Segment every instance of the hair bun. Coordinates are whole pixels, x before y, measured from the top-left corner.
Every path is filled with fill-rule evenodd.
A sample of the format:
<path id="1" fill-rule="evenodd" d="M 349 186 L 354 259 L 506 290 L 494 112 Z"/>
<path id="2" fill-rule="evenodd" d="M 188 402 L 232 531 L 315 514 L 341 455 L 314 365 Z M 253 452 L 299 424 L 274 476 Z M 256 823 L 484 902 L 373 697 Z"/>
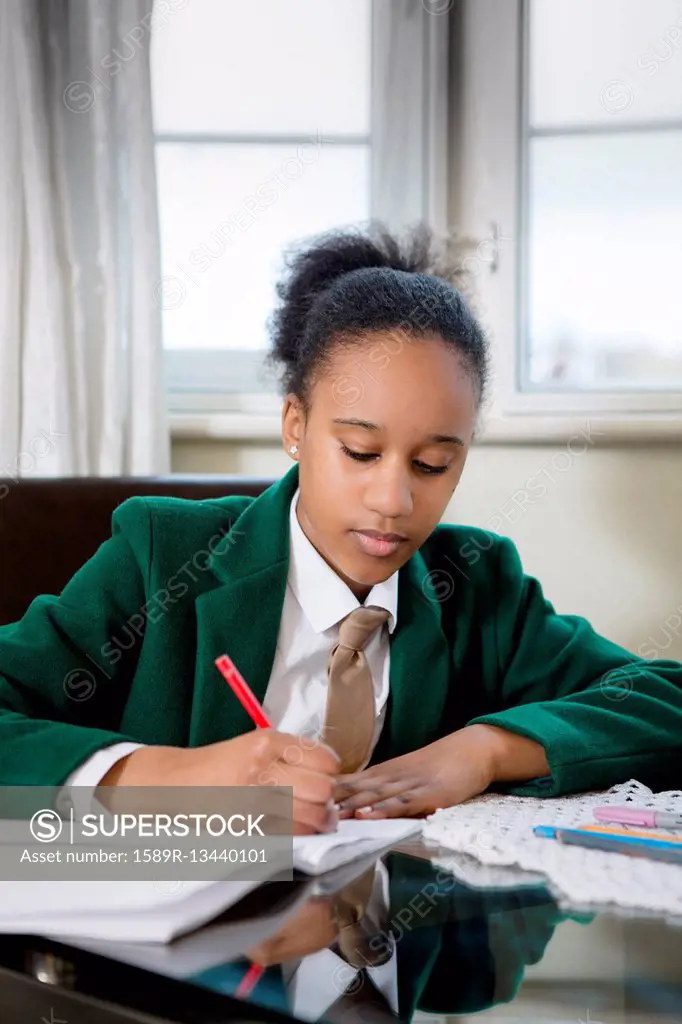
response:
<path id="1" fill-rule="evenodd" d="M 318 296 L 340 278 L 355 270 L 373 268 L 389 268 L 410 272 L 432 272 L 431 233 L 421 225 L 411 237 L 404 250 L 381 222 L 373 222 L 366 233 L 356 229 L 330 231 L 298 245 L 290 250 L 285 259 L 286 273 L 276 288 L 281 304 L 271 319 L 270 328 L 274 343 L 273 358 L 287 363 L 298 358 L 309 312 Z"/>
<path id="2" fill-rule="evenodd" d="M 432 330 L 445 336 L 451 333 L 471 333 L 470 314 L 460 293 L 452 286 L 459 274 L 451 267 L 444 247 L 437 244 L 427 225 L 417 225 L 401 242 L 380 222 L 374 221 L 366 231 L 358 229 L 335 230 L 298 244 L 285 255 L 285 272 L 276 289 L 280 302 L 269 322 L 272 344 L 268 362 L 284 365 L 283 390 L 303 395 L 309 369 L 317 360 L 320 347 L 332 333 L 360 334 L 364 330 L 380 329 L 401 321 L 400 308 L 422 302 L 427 291 L 435 295 L 444 312 L 440 319 L 433 321 Z M 392 271 L 396 274 L 360 274 L 364 270 Z"/>

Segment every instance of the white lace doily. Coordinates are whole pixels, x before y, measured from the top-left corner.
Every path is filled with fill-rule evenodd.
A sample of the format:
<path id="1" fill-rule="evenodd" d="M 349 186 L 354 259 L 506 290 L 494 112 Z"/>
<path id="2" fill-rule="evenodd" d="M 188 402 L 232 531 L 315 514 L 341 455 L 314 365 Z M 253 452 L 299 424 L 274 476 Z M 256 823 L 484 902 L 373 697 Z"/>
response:
<path id="1" fill-rule="evenodd" d="M 551 799 L 487 795 L 457 806 L 437 811 L 424 822 L 423 839 L 455 851 L 457 855 L 438 857 L 436 863 L 472 885 L 514 885 L 544 876 L 545 883 L 561 906 L 584 908 L 609 905 L 634 910 L 662 912 L 682 918 L 682 866 L 616 853 L 565 845 L 558 841 L 539 838 L 533 834 L 533 826 L 541 824 L 568 827 L 597 823 L 592 812 L 595 805 L 628 805 L 682 814 L 682 791 L 654 792 L 634 780 L 606 791 Z M 681 834 L 660 828 L 661 836 Z M 532 879 L 519 872 L 533 872 Z"/>

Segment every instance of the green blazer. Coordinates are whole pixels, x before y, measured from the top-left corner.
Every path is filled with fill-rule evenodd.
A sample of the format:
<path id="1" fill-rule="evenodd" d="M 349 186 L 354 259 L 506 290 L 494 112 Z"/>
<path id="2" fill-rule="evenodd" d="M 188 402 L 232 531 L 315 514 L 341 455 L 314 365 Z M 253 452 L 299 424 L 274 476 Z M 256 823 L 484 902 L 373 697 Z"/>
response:
<path id="1" fill-rule="evenodd" d="M 57 596 L 38 596 L 20 621 L 0 628 L 0 785 L 59 785 L 94 751 L 120 741 L 193 747 L 227 739 L 254 727 L 214 665 L 214 658 L 227 651 L 258 696 L 264 698 L 274 659 L 288 570 L 288 508 L 298 483 L 298 465 L 256 499 L 241 497 L 194 501 L 171 498 L 131 498 L 114 511 L 112 535 Z M 385 724 L 372 761 L 376 762 L 415 750 L 474 721 L 489 723 L 538 740 L 546 749 L 552 775 L 515 788 L 516 793 L 546 796 L 607 786 L 633 778 L 659 789 L 680 783 L 682 737 L 682 665 L 671 661 L 643 661 L 596 634 L 582 618 L 556 615 L 535 579 L 525 576 L 511 541 L 471 527 L 440 525 L 399 572 L 398 622 L 390 641 L 390 693 Z"/>

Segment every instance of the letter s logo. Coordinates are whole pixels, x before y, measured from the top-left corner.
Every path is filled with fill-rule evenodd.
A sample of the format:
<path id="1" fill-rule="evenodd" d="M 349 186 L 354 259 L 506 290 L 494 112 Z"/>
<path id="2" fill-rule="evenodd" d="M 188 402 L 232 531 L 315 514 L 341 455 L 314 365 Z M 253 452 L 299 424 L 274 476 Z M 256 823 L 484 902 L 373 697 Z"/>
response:
<path id="1" fill-rule="evenodd" d="M 63 825 L 62 820 L 55 810 L 49 809 L 43 809 L 35 813 L 32 817 L 29 825 L 31 833 L 36 840 L 40 842 L 51 842 L 57 839 L 61 833 Z"/>

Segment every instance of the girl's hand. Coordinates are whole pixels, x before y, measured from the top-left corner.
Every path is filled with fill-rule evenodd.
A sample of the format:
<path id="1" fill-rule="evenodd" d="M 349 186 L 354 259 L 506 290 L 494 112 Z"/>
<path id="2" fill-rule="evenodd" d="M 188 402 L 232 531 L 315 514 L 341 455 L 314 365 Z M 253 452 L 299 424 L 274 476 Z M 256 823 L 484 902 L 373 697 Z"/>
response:
<path id="1" fill-rule="evenodd" d="M 286 921 L 280 930 L 257 945 L 245 951 L 245 955 L 253 962 L 265 967 L 291 960 L 302 958 L 327 947 L 334 942 L 338 934 L 338 929 L 334 921 L 331 896 L 307 901 L 295 915 Z"/>
<path id="2" fill-rule="evenodd" d="M 536 742 L 491 726 L 475 724 L 462 729 L 419 750 L 358 772 L 338 777 L 335 792 L 340 818 L 354 817 L 368 819 L 424 816 L 440 808 L 457 804 L 481 794 L 495 781 L 531 778 L 548 772 L 544 749 Z"/>
<path id="3" fill-rule="evenodd" d="M 177 786 L 209 787 L 222 786 L 284 786 L 293 788 L 294 834 L 309 834 L 332 831 L 337 827 L 337 814 L 333 806 L 335 778 L 340 766 L 339 758 L 333 750 L 320 742 L 312 746 L 299 737 L 269 729 L 258 729 L 232 739 L 194 748 L 180 748 L 165 746 L 145 746 L 131 753 L 115 764 L 100 783 L 100 787 Z M 96 797 L 112 810 L 116 802 L 114 791 L 108 794 L 100 788 Z"/>

